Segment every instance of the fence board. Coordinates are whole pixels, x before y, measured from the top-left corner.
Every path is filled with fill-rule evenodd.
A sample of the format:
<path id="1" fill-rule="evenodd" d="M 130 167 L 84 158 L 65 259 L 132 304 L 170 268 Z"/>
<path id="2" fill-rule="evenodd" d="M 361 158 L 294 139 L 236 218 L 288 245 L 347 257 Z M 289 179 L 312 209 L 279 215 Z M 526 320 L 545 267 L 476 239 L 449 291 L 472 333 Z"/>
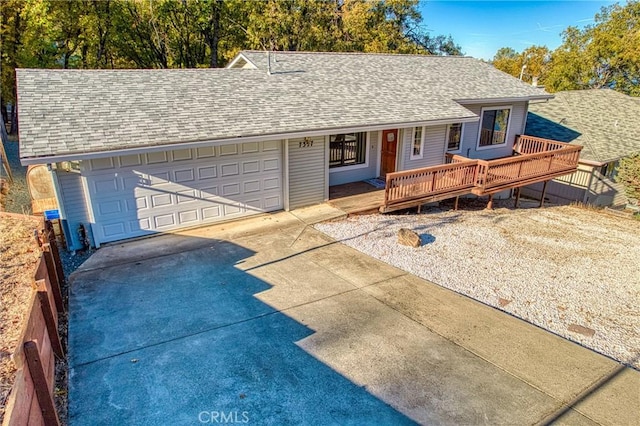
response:
<path id="1" fill-rule="evenodd" d="M 64 349 L 58 333 L 58 313 L 56 295 L 57 290 L 59 302 L 62 302 L 61 292 L 56 284 L 58 277 L 55 268 L 55 254 L 44 251 L 36 266 L 34 275 L 36 287 L 30 298 L 28 314 L 23 325 L 20 342 L 12 356 L 13 361 L 18 369 L 13 386 L 5 407 L 3 426 L 26 425 L 60 425 L 53 401 L 53 392 L 55 384 L 55 364 L 56 356 L 60 357 L 64 356 Z"/>
<path id="2" fill-rule="evenodd" d="M 36 342 L 31 340 L 24 343 L 24 352 L 29 371 L 34 382 L 35 392 L 45 425 L 59 425 L 59 421 L 56 413 L 51 390 L 48 383 L 40 355 L 40 350 Z M 32 412 L 37 410 L 32 408 Z"/>

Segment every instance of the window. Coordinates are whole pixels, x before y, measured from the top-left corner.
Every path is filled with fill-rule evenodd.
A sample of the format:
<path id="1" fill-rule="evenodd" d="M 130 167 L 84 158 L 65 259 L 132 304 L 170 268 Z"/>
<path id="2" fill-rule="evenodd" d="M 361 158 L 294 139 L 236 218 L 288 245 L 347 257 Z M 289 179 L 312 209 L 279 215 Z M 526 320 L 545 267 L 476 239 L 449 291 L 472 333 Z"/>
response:
<path id="1" fill-rule="evenodd" d="M 412 148 L 411 159 L 418 159 L 422 158 L 423 144 L 423 127 L 415 127 L 413 134 L 413 143 Z"/>
<path id="2" fill-rule="evenodd" d="M 484 147 L 505 144 L 507 136 L 511 108 L 503 108 L 483 109 L 482 114 L 482 120 L 480 128 L 479 143 L 478 142 L 479 147 Z"/>
<path id="3" fill-rule="evenodd" d="M 456 123 L 449 125 L 447 139 L 447 151 L 460 151 L 461 145 L 463 127 L 463 123 Z"/>
<path id="4" fill-rule="evenodd" d="M 332 168 L 349 166 L 362 164 L 366 164 L 366 132 L 357 133 L 339 134 L 330 136 L 330 152 L 329 167 Z"/>

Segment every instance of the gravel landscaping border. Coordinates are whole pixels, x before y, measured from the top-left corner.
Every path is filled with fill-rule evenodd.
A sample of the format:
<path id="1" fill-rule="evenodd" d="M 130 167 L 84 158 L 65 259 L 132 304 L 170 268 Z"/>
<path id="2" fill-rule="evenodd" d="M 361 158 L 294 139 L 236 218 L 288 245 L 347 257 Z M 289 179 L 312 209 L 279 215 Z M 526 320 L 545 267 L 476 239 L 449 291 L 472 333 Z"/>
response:
<path id="1" fill-rule="evenodd" d="M 640 370 L 640 313 L 638 307 L 640 296 L 640 221 L 615 217 L 592 209 L 567 206 L 531 208 L 537 204 L 523 202 L 525 208 L 516 209 L 508 208 L 514 202 L 508 200 L 498 202 L 498 208 L 491 210 L 471 210 L 445 211 L 438 208 L 429 208 L 420 213 L 355 216 L 339 221 L 316 224 L 315 228 L 341 242 L 373 257 L 437 284 L 476 299 L 613 358 Z M 423 246 L 416 248 L 399 245 L 397 240 L 399 228 L 408 228 L 419 234 Z"/>

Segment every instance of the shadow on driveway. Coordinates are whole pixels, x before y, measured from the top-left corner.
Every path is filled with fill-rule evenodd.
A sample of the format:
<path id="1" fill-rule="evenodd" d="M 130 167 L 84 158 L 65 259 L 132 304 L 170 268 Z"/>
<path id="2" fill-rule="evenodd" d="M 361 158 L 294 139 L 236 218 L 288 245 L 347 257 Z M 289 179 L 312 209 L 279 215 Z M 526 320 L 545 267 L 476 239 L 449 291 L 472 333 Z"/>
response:
<path id="1" fill-rule="evenodd" d="M 367 424 L 407 424 L 411 420 L 300 348 L 296 343 L 315 332 L 254 297 L 272 286 L 237 267 L 254 255 L 253 251 L 227 241 L 202 239 L 190 243 L 199 248 L 163 256 L 81 272 L 74 276 L 70 301 L 70 375 L 69 422 L 73 425 L 126 424 L 192 424 L 229 422 L 271 424 L 310 424 L 314 423 Z"/>

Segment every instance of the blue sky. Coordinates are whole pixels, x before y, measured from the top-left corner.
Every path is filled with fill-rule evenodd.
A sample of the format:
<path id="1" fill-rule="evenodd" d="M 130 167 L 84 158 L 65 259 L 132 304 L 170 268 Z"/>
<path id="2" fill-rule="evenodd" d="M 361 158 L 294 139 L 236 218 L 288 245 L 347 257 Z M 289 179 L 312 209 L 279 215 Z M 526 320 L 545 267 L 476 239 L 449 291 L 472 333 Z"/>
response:
<path id="1" fill-rule="evenodd" d="M 552 50 L 558 47 L 562 42 L 561 32 L 569 26 L 583 27 L 592 23 L 595 15 L 602 7 L 616 3 L 612 1 L 471 1 L 421 0 L 420 7 L 423 17 L 423 23 L 432 35 L 451 34 L 455 42 L 460 45 L 465 55 L 490 60 L 500 47 L 510 47 L 519 52 L 532 45 L 545 45 Z"/>

